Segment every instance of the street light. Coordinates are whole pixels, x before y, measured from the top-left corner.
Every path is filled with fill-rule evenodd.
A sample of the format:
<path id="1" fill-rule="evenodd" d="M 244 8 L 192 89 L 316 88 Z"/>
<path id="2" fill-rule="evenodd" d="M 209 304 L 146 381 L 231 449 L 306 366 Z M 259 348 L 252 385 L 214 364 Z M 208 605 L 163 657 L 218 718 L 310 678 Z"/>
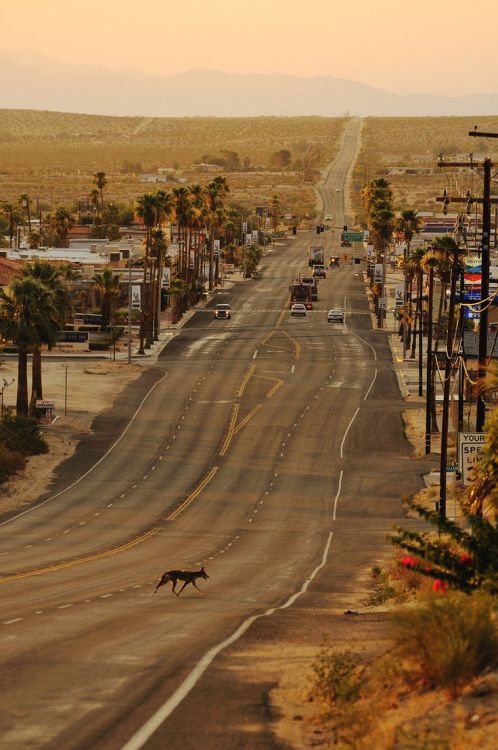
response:
<path id="1" fill-rule="evenodd" d="M 0 389 L 1 398 L 0 415 L 3 416 L 4 408 L 4 390 L 12 384 L 15 380 L 15 378 L 13 378 L 9 381 L 4 378 L 3 379 L 3 383 Z"/>

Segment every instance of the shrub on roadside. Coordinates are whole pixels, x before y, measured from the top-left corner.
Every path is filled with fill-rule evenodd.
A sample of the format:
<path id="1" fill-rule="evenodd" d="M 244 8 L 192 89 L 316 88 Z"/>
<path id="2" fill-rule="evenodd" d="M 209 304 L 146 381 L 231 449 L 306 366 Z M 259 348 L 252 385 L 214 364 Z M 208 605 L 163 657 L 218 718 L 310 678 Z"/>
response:
<path id="1" fill-rule="evenodd" d="M 7 446 L 0 444 L 0 483 L 4 482 L 11 476 L 24 468 L 26 461 L 25 457 L 21 453 L 10 450 Z"/>
<path id="2" fill-rule="evenodd" d="M 358 696 L 361 686 L 361 657 L 357 654 L 349 651 L 343 652 L 333 652 L 325 650 L 320 653 L 317 662 L 312 666 L 315 674 L 314 691 L 323 703 L 328 707 L 340 701 L 345 702 L 354 701 Z"/>
<path id="3" fill-rule="evenodd" d="M 480 514 L 476 513 L 462 501 L 461 508 L 464 524 L 445 518 L 441 518 L 437 512 L 428 509 L 411 499 L 408 504 L 423 520 L 438 530 L 438 534 L 426 531 L 418 532 L 397 527 L 395 535 L 391 536 L 391 542 L 405 552 L 405 565 L 411 572 L 433 579 L 435 591 L 450 588 L 468 593 L 481 588 L 498 595 L 498 527 L 495 516 L 487 518 Z"/>
<path id="4" fill-rule="evenodd" d="M 452 698 L 456 697 L 464 686 L 484 670 L 498 665 L 498 632 L 495 618 L 496 610 L 496 600 L 481 591 L 470 596 L 455 592 L 443 597 L 431 597 L 422 605 L 400 611 L 393 617 L 393 626 L 396 643 L 401 654 L 417 665 L 418 676 L 426 683 L 447 689 Z"/>
<path id="5" fill-rule="evenodd" d="M 0 420 L 0 443 L 7 447 L 11 451 L 17 452 L 26 455 L 34 455 L 48 452 L 48 446 L 41 433 L 37 421 L 31 418 L 17 416 L 10 412 L 6 412 Z"/>
<path id="6" fill-rule="evenodd" d="M 371 575 L 372 589 L 366 601 L 366 606 L 378 606 L 383 604 L 396 596 L 396 590 L 391 584 L 389 577 L 388 571 L 378 566 L 374 566 L 371 571 Z"/>

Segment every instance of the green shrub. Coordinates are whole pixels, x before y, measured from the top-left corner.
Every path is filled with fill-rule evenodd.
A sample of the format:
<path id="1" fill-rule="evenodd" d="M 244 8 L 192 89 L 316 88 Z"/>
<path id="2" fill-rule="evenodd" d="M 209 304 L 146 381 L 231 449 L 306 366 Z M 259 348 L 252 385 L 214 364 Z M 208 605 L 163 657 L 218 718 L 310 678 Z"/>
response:
<path id="1" fill-rule="evenodd" d="M 24 468 L 26 461 L 25 457 L 19 452 L 11 450 L 5 445 L 0 444 L 0 483 L 4 482 L 11 476 Z"/>
<path id="2" fill-rule="evenodd" d="M 452 697 L 456 696 L 464 686 L 485 669 L 498 664 L 498 634 L 495 619 L 496 601 L 488 594 L 480 592 L 470 596 L 457 592 L 441 597 L 432 597 L 419 607 L 406 609 L 396 614 L 393 619 L 393 624 L 397 646 L 401 653 L 417 664 L 421 676 L 424 681 L 448 689 Z"/>
<path id="3" fill-rule="evenodd" d="M 2 444 L 12 451 L 27 455 L 34 455 L 48 452 L 48 447 L 46 442 L 40 432 L 38 424 L 33 418 L 17 416 L 10 412 L 6 412 L 0 421 L 0 444 Z"/>
<path id="4" fill-rule="evenodd" d="M 428 509 L 412 499 L 407 504 L 413 510 L 427 523 L 438 529 L 438 535 L 424 530 L 422 532 L 396 527 L 396 533 L 391 536 L 392 543 L 407 553 L 401 562 L 413 572 L 434 580 L 434 590 L 448 587 L 468 593 L 481 588 L 498 595 L 498 527 L 495 516 L 485 517 L 479 513 L 475 513 L 465 502 L 461 502 L 460 507 L 464 523 L 459 523 L 448 518 L 441 518 L 437 512 Z"/>

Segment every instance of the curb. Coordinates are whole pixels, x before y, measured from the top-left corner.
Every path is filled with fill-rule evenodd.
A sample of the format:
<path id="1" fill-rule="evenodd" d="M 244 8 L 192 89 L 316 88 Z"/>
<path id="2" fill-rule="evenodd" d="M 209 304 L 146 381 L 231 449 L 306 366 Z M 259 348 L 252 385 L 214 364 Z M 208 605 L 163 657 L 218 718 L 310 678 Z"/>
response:
<path id="1" fill-rule="evenodd" d="M 396 353 L 393 344 L 392 334 L 389 338 L 389 345 L 391 352 L 392 359 L 395 373 L 401 395 L 405 401 L 410 394 L 410 393 L 403 376 L 401 369 L 398 365 L 396 361 Z"/>

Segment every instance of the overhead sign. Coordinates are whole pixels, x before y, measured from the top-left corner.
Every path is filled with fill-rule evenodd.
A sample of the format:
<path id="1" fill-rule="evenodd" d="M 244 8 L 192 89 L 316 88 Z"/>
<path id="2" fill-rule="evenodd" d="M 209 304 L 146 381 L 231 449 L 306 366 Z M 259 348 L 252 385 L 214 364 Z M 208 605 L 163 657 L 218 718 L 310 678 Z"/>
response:
<path id="1" fill-rule="evenodd" d="M 485 433 L 479 432 L 472 433 L 458 433 L 458 449 L 459 465 L 464 486 L 470 485 L 475 478 L 473 472 L 480 462 L 480 458 L 485 446 Z"/>
<path id="2" fill-rule="evenodd" d="M 364 237 L 364 233 L 362 231 L 360 232 L 355 232 L 349 231 L 347 232 L 343 232 L 342 234 L 342 238 L 343 240 L 352 242 L 359 241 L 363 241 Z"/>

